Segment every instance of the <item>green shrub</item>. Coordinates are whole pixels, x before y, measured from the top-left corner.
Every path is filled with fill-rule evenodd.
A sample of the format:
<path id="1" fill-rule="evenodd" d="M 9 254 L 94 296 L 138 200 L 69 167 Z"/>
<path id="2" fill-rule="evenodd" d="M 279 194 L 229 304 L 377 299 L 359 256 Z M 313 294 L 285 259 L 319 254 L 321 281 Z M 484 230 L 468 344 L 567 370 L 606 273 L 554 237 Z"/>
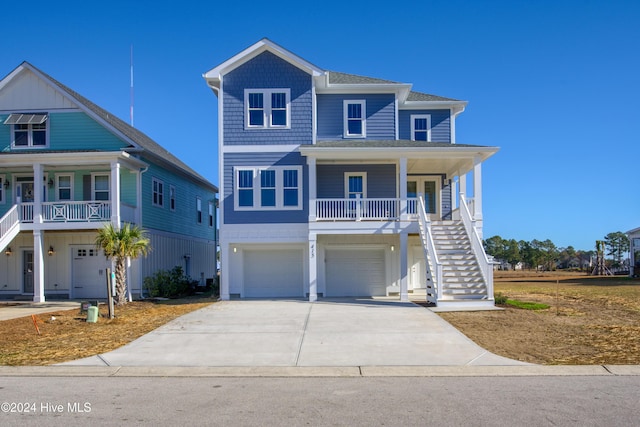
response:
<path id="1" fill-rule="evenodd" d="M 494 295 L 495 304 L 502 305 L 506 304 L 507 302 L 508 297 L 502 294 L 502 293 L 498 293 Z"/>
<path id="2" fill-rule="evenodd" d="M 184 274 L 182 269 L 179 265 L 170 270 L 158 270 L 155 274 L 144 279 L 144 286 L 150 297 L 174 298 L 187 295 L 192 294 L 198 282 L 192 280 Z"/>

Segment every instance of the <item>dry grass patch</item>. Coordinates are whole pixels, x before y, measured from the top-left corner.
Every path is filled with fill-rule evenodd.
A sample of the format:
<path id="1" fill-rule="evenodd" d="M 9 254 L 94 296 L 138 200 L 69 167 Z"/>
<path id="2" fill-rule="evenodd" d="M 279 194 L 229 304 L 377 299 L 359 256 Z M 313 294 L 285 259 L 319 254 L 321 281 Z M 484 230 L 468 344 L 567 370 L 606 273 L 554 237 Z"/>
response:
<path id="1" fill-rule="evenodd" d="M 442 317 L 483 347 L 492 352 L 507 357 L 536 364 L 640 364 L 640 280 L 623 277 L 598 277 L 571 274 L 506 272 L 497 274 L 494 282 L 495 290 L 512 299 L 550 305 L 548 309 L 532 311 L 504 305 L 504 311 L 440 313 Z"/>
<path id="2" fill-rule="evenodd" d="M 115 319 L 108 319 L 106 305 L 101 304 L 99 308 L 100 316 L 97 323 L 86 323 L 86 314 L 80 314 L 79 309 L 62 311 L 36 315 L 40 336 L 36 331 L 30 316 L 0 322 L 0 335 L 2 339 L 0 350 L 0 365 L 48 365 L 87 357 L 116 349 L 182 315 L 207 306 L 213 303 L 212 298 L 198 298 L 192 297 L 177 300 L 159 301 L 135 301 L 122 307 L 115 307 Z"/>

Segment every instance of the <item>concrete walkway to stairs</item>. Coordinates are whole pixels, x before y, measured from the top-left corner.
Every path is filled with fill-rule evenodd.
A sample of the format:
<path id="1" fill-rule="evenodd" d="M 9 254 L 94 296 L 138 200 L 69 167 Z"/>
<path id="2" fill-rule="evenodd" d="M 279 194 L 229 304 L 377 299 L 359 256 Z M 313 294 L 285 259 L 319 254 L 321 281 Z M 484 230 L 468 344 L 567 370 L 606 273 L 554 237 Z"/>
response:
<path id="1" fill-rule="evenodd" d="M 183 316 L 114 351 L 63 364 L 81 366 L 123 366 L 230 367 L 334 367 L 359 366 L 506 366 L 527 364 L 492 354 L 477 345 L 429 309 L 389 298 L 363 299 L 325 299 L 312 303 L 302 300 L 243 300 L 223 301 Z"/>

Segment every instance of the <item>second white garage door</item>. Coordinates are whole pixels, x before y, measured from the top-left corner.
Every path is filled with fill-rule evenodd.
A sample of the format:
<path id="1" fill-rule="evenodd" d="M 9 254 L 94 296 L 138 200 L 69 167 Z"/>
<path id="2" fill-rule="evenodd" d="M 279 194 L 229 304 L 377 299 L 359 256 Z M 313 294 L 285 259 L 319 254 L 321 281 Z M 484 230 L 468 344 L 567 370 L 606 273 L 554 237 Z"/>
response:
<path id="1" fill-rule="evenodd" d="M 292 250 L 288 249 L 271 249 L 267 250 L 244 250 L 244 297 L 303 297 L 303 251 L 299 249 Z"/>
<path id="2" fill-rule="evenodd" d="M 365 296 L 386 296 L 385 275 L 385 253 L 383 249 L 359 249 L 327 249 L 325 253 L 326 265 L 326 297 Z"/>

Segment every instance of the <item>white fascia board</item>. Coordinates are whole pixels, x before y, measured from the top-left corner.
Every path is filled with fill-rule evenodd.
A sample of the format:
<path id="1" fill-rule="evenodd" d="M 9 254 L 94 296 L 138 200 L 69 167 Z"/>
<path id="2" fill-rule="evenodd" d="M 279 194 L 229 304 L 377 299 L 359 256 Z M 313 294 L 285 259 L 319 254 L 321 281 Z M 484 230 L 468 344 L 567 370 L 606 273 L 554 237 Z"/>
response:
<path id="1" fill-rule="evenodd" d="M 467 105 L 469 101 L 406 101 L 401 103 L 399 107 L 400 110 L 421 109 L 453 109 L 454 111 L 458 110 L 462 111 Z"/>
<path id="2" fill-rule="evenodd" d="M 425 147 L 421 148 L 409 147 L 330 147 L 300 146 L 299 150 L 304 156 L 313 157 L 317 159 L 328 160 L 357 159 L 386 159 L 399 158 L 403 157 L 416 159 L 425 158 L 439 158 L 443 159 L 448 158 L 472 158 L 479 156 L 484 161 L 499 151 L 499 147 L 462 147 L 453 144 L 451 148 L 441 148 Z"/>
<path id="3" fill-rule="evenodd" d="M 18 75 L 23 71 L 24 71 L 26 67 L 29 63 L 23 62 L 4 78 L 0 81 L 0 90 L 1 90 L 7 85 Z"/>
<path id="4" fill-rule="evenodd" d="M 17 167 L 31 166 L 38 163 L 53 167 L 58 166 L 85 166 L 109 163 L 112 161 L 124 161 L 134 167 L 139 168 L 147 167 L 148 163 L 134 157 L 123 151 L 115 152 L 86 152 L 52 153 L 48 152 L 42 153 L 35 153 L 13 154 L 4 156 L 0 155 L 0 166 Z"/>
<path id="5" fill-rule="evenodd" d="M 265 38 L 246 49 L 235 55 L 231 58 L 203 74 L 203 78 L 209 82 L 219 81 L 222 76 L 266 51 L 268 51 L 310 74 L 314 76 L 318 76 L 324 74 L 323 70 L 280 46 Z M 210 87 L 213 84 L 209 83 Z"/>

